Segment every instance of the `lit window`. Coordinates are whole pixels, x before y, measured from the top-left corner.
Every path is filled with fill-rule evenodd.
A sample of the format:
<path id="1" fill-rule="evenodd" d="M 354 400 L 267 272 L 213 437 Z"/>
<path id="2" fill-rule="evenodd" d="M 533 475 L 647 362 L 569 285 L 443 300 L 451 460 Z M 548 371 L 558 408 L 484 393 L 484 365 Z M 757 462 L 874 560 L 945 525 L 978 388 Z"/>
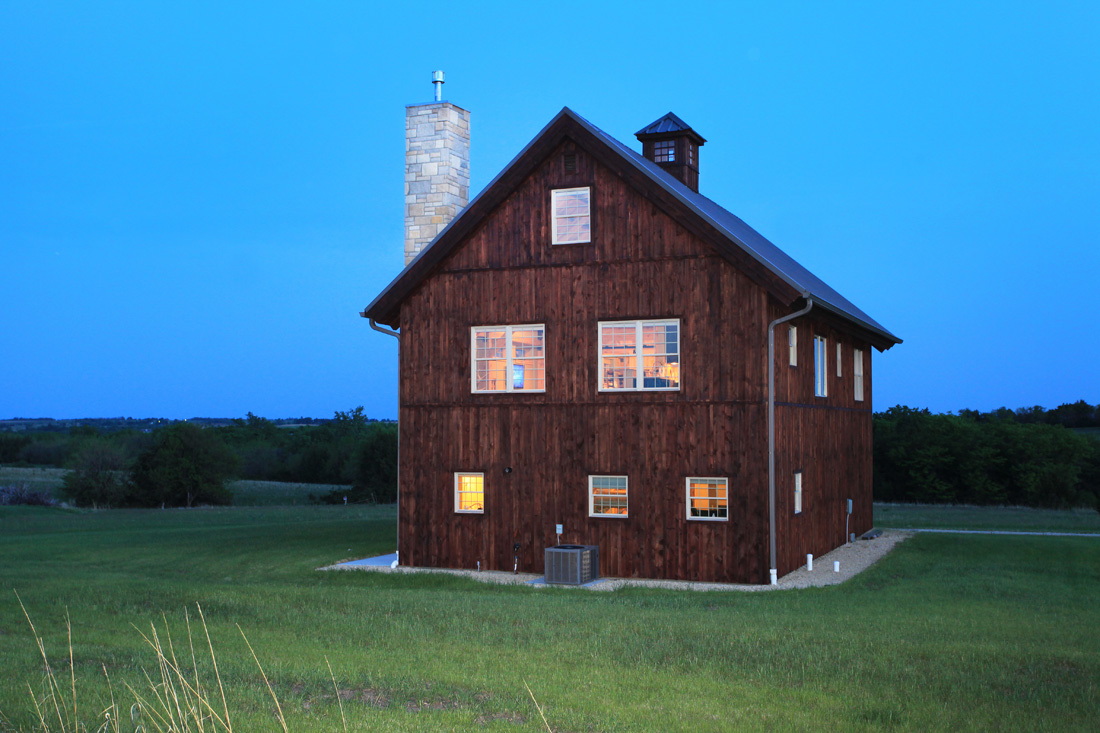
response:
<path id="1" fill-rule="evenodd" d="M 797 326 L 789 326 L 788 331 L 789 361 L 790 366 L 797 366 Z"/>
<path id="2" fill-rule="evenodd" d="M 799 515 L 802 511 L 802 471 L 794 472 L 794 513 Z"/>
<path id="3" fill-rule="evenodd" d="M 864 374 L 863 351 L 859 349 L 855 349 L 853 353 L 854 355 L 854 400 L 859 401 L 864 401 Z"/>
<path id="4" fill-rule="evenodd" d="M 654 158 L 655 162 L 675 162 L 675 141 L 670 140 L 668 141 L 656 141 L 654 144 Z"/>
<path id="5" fill-rule="evenodd" d="M 815 373 L 815 396 L 820 397 L 827 397 L 827 342 L 825 336 L 814 336 L 814 343 Z"/>
<path id="6" fill-rule="evenodd" d="M 694 478 L 690 477 L 686 479 L 687 495 L 687 519 L 728 521 L 728 483 L 726 478 Z"/>
<path id="7" fill-rule="evenodd" d="M 624 518 L 628 516 L 627 476 L 589 476 L 589 487 L 590 507 L 589 516 L 596 517 L 602 517 L 606 516 Z"/>
<path id="8" fill-rule="evenodd" d="M 586 243 L 591 240 L 590 188 L 561 189 L 552 191 L 552 244 Z"/>
<path id="9" fill-rule="evenodd" d="M 480 473 L 455 473 L 455 513 L 484 513 L 484 475 Z"/>
<path id="10" fill-rule="evenodd" d="M 838 341 L 836 345 L 836 350 L 837 378 L 842 377 L 842 344 Z"/>
<path id="11" fill-rule="evenodd" d="M 680 387 L 679 320 L 599 322 L 599 350 L 601 361 L 600 391 L 676 390 Z"/>
<path id="12" fill-rule="evenodd" d="M 545 392 L 545 367 L 544 324 L 531 325 L 479 327 L 471 328 L 472 392 Z"/>

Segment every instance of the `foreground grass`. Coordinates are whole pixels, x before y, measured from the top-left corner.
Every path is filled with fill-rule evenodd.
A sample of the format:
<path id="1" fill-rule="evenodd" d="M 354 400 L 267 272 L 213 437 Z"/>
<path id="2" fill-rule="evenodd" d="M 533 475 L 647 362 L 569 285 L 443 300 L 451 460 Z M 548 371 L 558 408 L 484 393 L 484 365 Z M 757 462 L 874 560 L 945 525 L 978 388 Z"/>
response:
<path id="1" fill-rule="evenodd" d="M 876 503 L 874 507 L 875 524 L 879 527 L 896 528 L 931 528 L 952 529 L 1069 532 L 1100 534 L 1100 513 L 1091 509 L 1058 510 L 1021 507 L 989 507 L 942 505 Z"/>
<path id="2" fill-rule="evenodd" d="M 524 684 L 528 684 L 555 730 L 697 730 L 824 728 L 1086 730 L 1100 717 L 1100 635 L 1094 610 L 1100 605 L 1100 543 L 1093 539 L 918 535 L 879 565 L 840 587 L 767 593 L 693 593 L 632 589 L 612 593 L 489 586 L 449 576 L 315 571 L 335 561 L 393 550 L 394 507 L 310 507 L 78 512 L 28 507 L 0 508 L 0 710 L 0 731 L 35 725 L 26 683 L 40 685 L 42 665 L 12 589 L 21 595 L 55 664 L 68 674 L 65 615 L 72 618 L 73 657 L 81 705 L 90 720 L 110 701 L 102 669 L 108 670 L 117 696 L 124 682 L 140 688 L 155 664 L 137 631 L 156 623 L 185 638 L 184 611 L 202 604 L 236 730 L 275 730 L 275 705 L 236 624 L 246 633 L 278 696 L 290 730 L 341 730 L 341 713 L 326 661 L 330 661 L 350 730 L 545 730 Z"/>

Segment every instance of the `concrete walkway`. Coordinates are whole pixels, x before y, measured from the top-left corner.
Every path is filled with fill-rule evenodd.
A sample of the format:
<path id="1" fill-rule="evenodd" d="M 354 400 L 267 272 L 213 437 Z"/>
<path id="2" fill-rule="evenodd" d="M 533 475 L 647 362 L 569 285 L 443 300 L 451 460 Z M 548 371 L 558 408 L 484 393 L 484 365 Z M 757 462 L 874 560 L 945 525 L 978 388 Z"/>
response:
<path id="1" fill-rule="evenodd" d="M 1070 537 L 1091 537 L 1100 539 L 1100 534 L 1093 533 L 1052 532 L 1030 531 L 998 530 L 980 530 L 946 529 L 892 528 L 885 528 L 894 531 L 916 533 L 977 534 L 1000 535 L 1039 536 Z"/>
<path id="2" fill-rule="evenodd" d="M 581 587 L 591 590 L 609 591 L 624 587 L 644 587 L 699 591 L 761 591 L 786 590 L 839 584 L 861 572 L 882 558 L 897 544 L 912 535 L 908 531 L 886 530 L 877 538 L 849 543 L 823 556 L 814 558 L 814 570 L 810 571 L 804 566 L 780 578 L 777 585 L 748 585 L 626 578 L 600 578 Z M 500 571 L 479 571 L 475 569 L 452 569 L 392 566 L 397 557 L 396 553 L 340 563 L 320 569 L 329 570 L 411 573 L 435 572 L 467 577 L 481 582 L 518 585 L 525 584 L 533 587 L 566 588 L 579 587 L 547 584 L 543 576 L 529 573 L 516 574 Z"/>

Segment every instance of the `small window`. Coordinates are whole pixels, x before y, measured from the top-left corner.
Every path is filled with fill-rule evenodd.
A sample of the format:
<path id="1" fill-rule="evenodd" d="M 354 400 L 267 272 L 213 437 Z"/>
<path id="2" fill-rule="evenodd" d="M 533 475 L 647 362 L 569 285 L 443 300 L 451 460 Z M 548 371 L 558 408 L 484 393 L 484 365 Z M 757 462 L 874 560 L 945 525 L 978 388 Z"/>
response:
<path id="1" fill-rule="evenodd" d="M 792 367 L 797 366 L 797 326 L 789 326 L 788 331 L 789 363 Z"/>
<path id="2" fill-rule="evenodd" d="M 695 147 L 693 143 L 689 142 L 686 144 L 687 152 L 687 159 L 688 165 L 693 166 L 695 165 Z"/>
<path id="3" fill-rule="evenodd" d="M 478 327 L 471 328 L 472 380 L 472 393 L 494 392 L 545 392 L 545 371 L 544 324 L 529 325 Z"/>
<path id="4" fill-rule="evenodd" d="M 654 158 L 655 162 L 675 162 L 675 141 L 670 140 L 668 141 L 656 141 L 654 144 Z"/>
<path id="5" fill-rule="evenodd" d="M 687 519 L 692 520 L 728 521 L 728 482 L 726 478 L 698 478 L 688 477 L 686 481 L 687 499 Z"/>
<path id="6" fill-rule="evenodd" d="M 814 336 L 814 343 L 815 371 L 815 396 L 820 397 L 827 397 L 827 342 L 825 336 Z"/>
<path id="7" fill-rule="evenodd" d="M 854 374 L 854 400 L 859 401 L 864 401 L 864 376 L 863 351 L 855 348 L 853 352 L 854 364 L 853 370 Z"/>
<path id="8" fill-rule="evenodd" d="M 586 187 L 582 188 L 562 189 L 552 191 L 552 244 L 560 244 L 583 243 L 591 241 L 590 189 Z"/>
<path id="9" fill-rule="evenodd" d="M 590 506 L 589 517 L 615 517 L 624 518 L 628 516 L 627 476 L 589 476 L 589 488 Z"/>
<path id="10" fill-rule="evenodd" d="M 455 473 L 455 513 L 484 513 L 484 475 L 480 473 Z"/>
<path id="11" fill-rule="evenodd" d="M 576 167 L 577 157 L 575 153 L 566 153 L 564 156 L 564 167 L 567 172 L 576 172 Z"/>
<path id="12" fill-rule="evenodd" d="M 679 320 L 599 322 L 600 391 L 639 391 L 680 390 Z"/>
<path id="13" fill-rule="evenodd" d="M 836 364 L 837 370 L 836 377 L 842 377 L 842 344 L 838 341 L 836 345 Z"/>
<path id="14" fill-rule="evenodd" d="M 794 472 L 794 513 L 799 515 L 802 511 L 802 471 Z"/>

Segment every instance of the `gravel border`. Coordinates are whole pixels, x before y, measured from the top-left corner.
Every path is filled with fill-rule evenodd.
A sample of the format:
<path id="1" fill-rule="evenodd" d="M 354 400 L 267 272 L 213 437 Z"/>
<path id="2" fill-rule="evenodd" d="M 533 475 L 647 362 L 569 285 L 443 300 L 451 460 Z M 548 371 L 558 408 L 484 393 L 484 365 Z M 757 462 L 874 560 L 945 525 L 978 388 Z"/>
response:
<path id="1" fill-rule="evenodd" d="M 583 587 L 590 590 L 611 591 L 626 587 L 643 587 L 698 591 L 763 591 L 796 589 L 840 584 L 871 566 L 887 554 L 899 543 L 912 536 L 913 532 L 898 530 L 884 530 L 876 539 L 860 540 L 842 546 L 823 556 L 814 558 L 814 571 L 807 571 L 805 565 L 780 578 L 777 585 L 749 585 L 642 579 L 602 578 Z M 543 576 L 529 573 L 514 574 L 500 571 L 485 571 L 397 566 L 399 567 L 355 565 L 340 563 L 319 570 L 366 571 L 393 573 L 442 573 L 472 578 L 481 582 L 509 585 L 531 584 L 535 587 L 577 587 L 548 585 L 542 582 Z M 839 573 L 833 570 L 834 561 L 840 563 Z"/>

